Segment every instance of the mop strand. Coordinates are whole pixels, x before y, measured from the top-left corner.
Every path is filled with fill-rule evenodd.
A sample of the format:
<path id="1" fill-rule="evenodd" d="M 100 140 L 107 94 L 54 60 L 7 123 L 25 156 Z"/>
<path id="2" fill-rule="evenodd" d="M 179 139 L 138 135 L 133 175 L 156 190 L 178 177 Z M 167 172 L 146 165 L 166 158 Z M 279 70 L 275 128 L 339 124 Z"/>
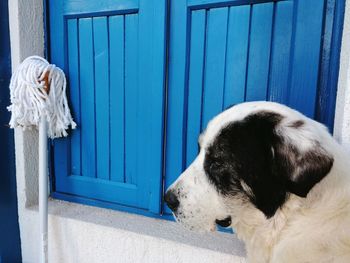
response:
<path id="1" fill-rule="evenodd" d="M 12 76 L 10 84 L 10 91 L 11 105 L 7 108 L 12 114 L 10 122 L 10 127 L 15 128 L 19 126 L 25 129 L 30 129 L 35 126 L 38 128 L 41 116 L 45 116 L 47 123 L 47 134 L 51 139 L 68 135 L 66 131 L 70 125 L 72 129 L 76 129 L 76 123 L 74 122 L 69 109 L 66 94 L 66 79 L 62 70 L 39 56 L 31 56 L 24 60 L 19 66 Z M 46 85 L 49 85 L 50 89 L 48 93 L 45 91 Z M 48 74 L 48 83 L 45 82 L 45 78 Z"/>

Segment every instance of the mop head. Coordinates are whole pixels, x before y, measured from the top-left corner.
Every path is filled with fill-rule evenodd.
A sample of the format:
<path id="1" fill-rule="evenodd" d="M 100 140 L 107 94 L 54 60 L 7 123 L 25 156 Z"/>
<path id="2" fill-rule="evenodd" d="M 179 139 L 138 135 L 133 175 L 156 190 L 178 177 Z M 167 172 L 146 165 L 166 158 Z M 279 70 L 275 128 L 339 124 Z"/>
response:
<path id="1" fill-rule="evenodd" d="M 11 105 L 7 108 L 12 114 L 11 119 L 9 124 L 11 128 L 22 127 L 25 129 L 30 129 L 35 126 L 38 127 L 40 119 L 44 116 L 47 121 L 47 133 L 48 137 L 53 138 L 68 136 L 66 131 L 70 125 L 73 130 L 77 125 L 73 120 L 68 106 L 66 94 L 66 79 L 62 70 L 54 65 L 50 64 L 43 58 L 36 56 L 31 56 L 24 60 L 19 66 L 12 76 L 10 84 Z"/>

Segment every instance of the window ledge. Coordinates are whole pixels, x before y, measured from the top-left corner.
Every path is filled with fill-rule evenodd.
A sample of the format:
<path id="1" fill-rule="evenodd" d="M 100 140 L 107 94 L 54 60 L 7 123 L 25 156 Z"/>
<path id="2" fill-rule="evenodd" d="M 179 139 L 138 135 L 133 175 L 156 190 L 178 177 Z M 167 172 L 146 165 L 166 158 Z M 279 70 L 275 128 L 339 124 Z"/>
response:
<path id="1" fill-rule="evenodd" d="M 243 243 L 237 239 L 236 235 L 232 234 L 216 232 L 214 233 L 199 233 L 188 231 L 175 222 L 152 218 L 134 214 L 96 207 L 95 207 L 53 199 L 49 198 L 49 213 L 50 217 L 64 218 L 94 224 L 98 226 L 111 228 L 115 230 L 130 232 L 180 244 L 213 251 L 229 255 L 236 259 L 238 258 L 244 261 L 246 252 Z M 38 206 L 31 206 L 26 209 L 33 211 L 38 211 Z"/>

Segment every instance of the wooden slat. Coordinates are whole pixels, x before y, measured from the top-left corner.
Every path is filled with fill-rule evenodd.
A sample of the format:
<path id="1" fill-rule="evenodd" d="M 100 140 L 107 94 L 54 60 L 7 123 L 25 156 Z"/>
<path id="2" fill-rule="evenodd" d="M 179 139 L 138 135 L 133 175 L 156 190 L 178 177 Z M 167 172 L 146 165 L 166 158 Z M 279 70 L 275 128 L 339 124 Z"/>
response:
<path id="1" fill-rule="evenodd" d="M 137 15 L 126 15 L 125 18 L 125 182 L 130 183 L 136 182 L 137 168 L 138 170 L 137 149 L 138 141 L 138 124 L 140 112 L 138 112 L 139 108 L 139 99 L 138 67 L 138 55 L 137 51 L 138 41 L 138 19 Z"/>
<path id="2" fill-rule="evenodd" d="M 179 0 L 175 1 L 170 1 L 170 9 L 171 15 L 169 37 L 170 41 L 169 52 L 169 76 L 168 99 L 166 137 L 166 155 L 165 153 L 166 165 L 165 169 L 166 171 L 165 184 L 164 189 L 167 189 L 176 179 L 181 173 L 186 164 L 184 158 L 186 137 L 184 121 L 185 115 L 185 96 L 188 96 L 185 92 L 187 57 L 187 48 L 186 41 L 188 30 L 187 24 L 189 16 L 187 14 L 188 8 L 187 10 L 186 0 Z M 172 211 L 166 206 L 163 207 L 168 214 Z"/>
<path id="3" fill-rule="evenodd" d="M 191 35 L 190 58 L 189 74 L 188 93 L 188 102 L 187 125 L 187 135 L 186 158 L 186 165 L 188 166 L 195 158 L 198 152 L 197 142 L 201 127 L 202 94 L 203 88 L 203 76 L 204 56 L 206 21 L 206 10 L 200 10 L 192 12 L 191 24 Z"/>
<path id="4" fill-rule="evenodd" d="M 80 68 L 80 78 L 81 100 L 81 130 L 82 134 L 81 137 L 82 159 L 82 176 L 96 177 L 96 153 L 95 130 L 96 125 L 95 120 L 95 105 L 94 82 L 94 69 L 93 46 L 92 18 L 85 18 L 83 19 L 79 19 L 79 46 Z"/>
<path id="5" fill-rule="evenodd" d="M 229 15 L 228 36 L 227 45 L 226 68 L 224 103 L 224 109 L 230 106 L 244 101 L 246 80 L 246 68 L 248 49 L 249 28 L 250 18 L 250 6 L 239 6 L 237 7 L 231 7 Z"/>
<path id="6" fill-rule="evenodd" d="M 223 95 L 225 72 L 226 39 L 227 35 L 228 8 L 217 8 L 209 10 L 207 20 L 207 34 L 206 55 L 205 66 L 204 87 L 202 127 L 205 128 L 209 120 L 222 111 Z"/>
<path id="7" fill-rule="evenodd" d="M 110 53 L 110 108 L 111 150 L 110 148 L 111 156 L 111 180 L 117 182 L 124 182 L 124 165 L 125 157 L 124 159 L 125 143 L 125 133 L 124 118 L 125 110 L 124 69 L 124 16 L 113 16 L 109 18 Z"/>
<path id="8" fill-rule="evenodd" d="M 95 96 L 96 126 L 96 131 L 97 177 L 102 179 L 109 180 L 110 156 L 109 141 L 110 137 L 109 122 L 110 121 L 109 114 L 109 61 L 108 38 L 108 32 L 107 17 L 99 17 L 93 18 L 94 48 L 95 72 Z"/>
<path id="9" fill-rule="evenodd" d="M 93 15 L 103 14 L 107 12 L 109 13 L 114 12 L 112 13 L 119 12 L 130 10 L 137 10 L 139 6 L 139 0 L 124 0 L 120 1 L 112 0 L 105 0 L 101 1 L 91 0 L 75 0 L 73 1 L 64 1 L 64 10 L 65 14 L 77 15 L 78 14 L 84 15 L 89 14 L 95 14 Z"/>
<path id="10" fill-rule="evenodd" d="M 277 0 L 188 0 L 187 3 L 193 10 L 199 9 L 210 8 L 214 8 L 226 6 L 233 6 L 252 5 L 264 3 L 276 1 Z M 292 1 L 290 0 L 278 0 L 281 1 Z"/>
<path id="11" fill-rule="evenodd" d="M 68 72 L 69 90 L 70 98 L 72 107 L 71 108 L 72 114 L 74 119 L 77 124 L 77 129 L 72 131 L 71 140 L 71 174 L 77 175 L 81 175 L 81 137 L 80 127 L 81 123 L 80 108 L 80 98 L 79 75 L 79 57 L 78 28 L 77 19 L 70 19 L 67 21 L 68 55 L 68 66 L 69 74 Z"/>
<path id="12" fill-rule="evenodd" d="M 322 30 L 324 1 L 302 0 L 304 1 L 298 1 L 297 10 L 297 14 L 294 27 L 295 27 L 294 47 L 291 65 L 291 73 L 290 80 L 291 84 L 290 89 L 289 105 L 297 109 L 305 114 L 309 117 L 314 117 L 316 100 L 319 62 L 320 57 L 321 39 Z"/>
<path id="13" fill-rule="evenodd" d="M 291 45 L 293 18 L 293 2 L 280 2 L 276 4 L 275 17 L 272 48 L 270 71 L 269 89 L 268 100 L 270 100 L 282 103 L 287 103 L 288 95 L 288 78 L 289 70 L 290 62 L 289 64 L 291 49 Z"/>
<path id="14" fill-rule="evenodd" d="M 266 100 L 268 80 L 270 56 L 272 26 L 273 14 L 273 3 L 268 3 L 264 4 L 260 4 L 252 6 L 252 11 L 250 35 L 250 41 L 247 78 L 246 97 L 246 101 L 262 100 Z"/>

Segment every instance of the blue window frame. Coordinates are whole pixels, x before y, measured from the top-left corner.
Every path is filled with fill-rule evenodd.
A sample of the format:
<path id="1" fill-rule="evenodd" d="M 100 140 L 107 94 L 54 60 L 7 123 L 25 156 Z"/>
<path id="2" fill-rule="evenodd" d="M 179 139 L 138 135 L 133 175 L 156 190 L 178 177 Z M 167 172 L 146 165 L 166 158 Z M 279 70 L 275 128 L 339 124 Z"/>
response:
<path id="1" fill-rule="evenodd" d="M 197 152 L 197 137 L 210 119 L 229 105 L 249 100 L 271 100 L 287 104 L 326 124 L 332 130 L 344 6 L 344 1 L 294 0 L 178 0 L 174 1 L 144 0 L 97 1 L 89 0 L 48 0 L 50 60 L 65 70 L 69 83 L 69 94 L 73 113 L 79 129 L 72 131 L 69 138 L 56 140 L 53 145 L 52 195 L 57 198 L 155 216 L 167 217 L 170 213 L 161 200 L 165 190 L 194 158 Z"/>

